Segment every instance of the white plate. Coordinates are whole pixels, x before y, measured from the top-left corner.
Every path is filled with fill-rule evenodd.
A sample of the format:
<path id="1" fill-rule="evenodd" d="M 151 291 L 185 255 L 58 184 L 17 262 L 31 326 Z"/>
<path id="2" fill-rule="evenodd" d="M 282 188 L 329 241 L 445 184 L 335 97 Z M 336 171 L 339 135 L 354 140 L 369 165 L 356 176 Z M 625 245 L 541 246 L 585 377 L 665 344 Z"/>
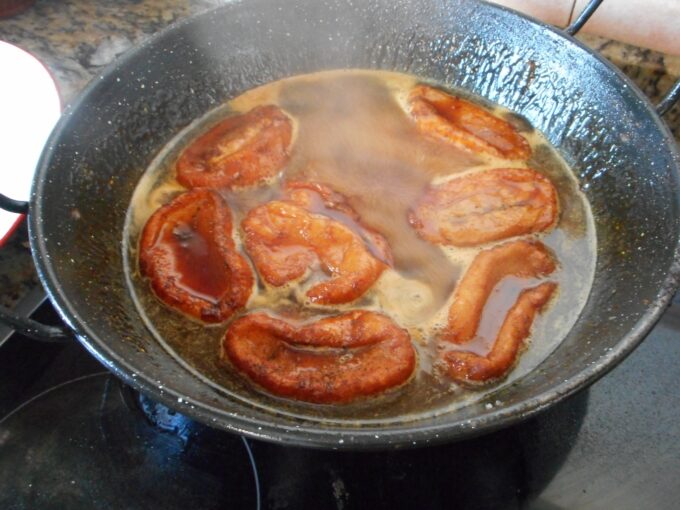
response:
<path id="1" fill-rule="evenodd" d="M 61 103 L 55 83 L 47 69 L 32 55 L 13 45 L 0 41 L 0 154 L 0 193 L 17 200 L 29 200 L 31 183 L 40 154 L 49 135 L 60 115 Z M 24 216 L 0 210 L 0 245 L 5 241 Z"/>

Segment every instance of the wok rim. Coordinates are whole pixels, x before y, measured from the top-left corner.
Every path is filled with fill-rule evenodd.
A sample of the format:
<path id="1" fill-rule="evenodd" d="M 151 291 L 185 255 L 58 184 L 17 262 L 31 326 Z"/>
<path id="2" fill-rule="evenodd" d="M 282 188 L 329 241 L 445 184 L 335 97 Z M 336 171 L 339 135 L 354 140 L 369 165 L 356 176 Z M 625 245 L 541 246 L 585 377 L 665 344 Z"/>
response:
<path id="1" fill-rule="evenodd" d="M 62 288 L 48 254 L 41 218 L 43 190 L 47 184 L 51 156 L 62 134 L 68 130 L 72 113 L 79 110 L 99 83 L 110 81 L 115 73 L 145 47 L 153 45 L 179 28 L 211 15 L 220 9 L 239 8 L 244 3 L 236 2 L 204 11 L 173 23 L 117 58 L 93 78 L 66 109 L 49 137 L 37 166 L 32 186 L 28 223 L 30 246 L 38 277 L 55 309 L 83 346 L 101 363 L 128 385 L 155 400 L 191 418 L 210 426 L 256 439 L 283 445 L 342 450 L 370 450 L 422 446 L 470 438 L 524 421 L 592 384 L 615 367 L 637 347 L 662 316 L 677 288 L 680 275 L 680 237 L 676 244 L 670 269 L 655 298 L 631 330 L 619 340 L 618 344 L 592 364 L 583 366 L 576 376 L 560 382 L 535 396 L 512 405 L 497 406 L 469 420 L 454 419 L 447 423 L 427 425 L 418 420 L 407 422 L 396 428 L 394 424 L 376 427 L 354 428 L 305 424 L 293 427 L 278 422 L 273 414 L 268 422 L 194 400 L 162 383 L 158 384 L 130 365 L 126 358 L 118 356 L 77 311 Z M 662 135 L 673 159 L 672 170 L 680 184 L 680 155 L 677 144 L 665 122 L 659 117 L 649 99 L 623 72 L 602 56 L 562 30 L 507 8 L 481 0 L 473 0 L 489 8 L 499 10 L 527 21 L 558 36 L 563 43 L 572 45 L 603 65 L 641 101 Z"/>

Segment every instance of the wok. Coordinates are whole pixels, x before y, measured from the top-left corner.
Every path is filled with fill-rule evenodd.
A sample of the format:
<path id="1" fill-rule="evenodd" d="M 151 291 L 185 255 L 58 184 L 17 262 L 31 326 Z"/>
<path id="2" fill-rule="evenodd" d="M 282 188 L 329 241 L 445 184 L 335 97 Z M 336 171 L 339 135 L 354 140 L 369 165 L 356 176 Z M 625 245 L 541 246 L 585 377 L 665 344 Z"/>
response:
<path id="1" fill-rule="evenodd" d="M 641 341 L 660 316 L 675 291 L 679 272 L 680 237 L 678 151 L 668 129 L 640 91 L 617 69 L 564 32 L 499 7 L 474 0 L 369 0 L 363 3 L 346 0 L 251 0 L 228 4 L 170 27 L 124 56 L 99 75 L 65 113 L 49 139 L 37 169 L 30 200 L 29 231 L 31 247 L 40 279 L 65 323 L 95 357 L 130 386 L 188 416 L 212 426 L 269 441 L 330 448 L 387 448 L 457 439 L 501 427 L 530 416 L 595 381 L 622 360 Z M 209 110 L 248 89 L 287 76 L 334 68 L 383 69 L 410 73 L 483 96 L 522 115 L 543 132 L 571 166 L 593 209 L 598 242 L 596 273 L 590 297 L 577 323 L 556 350 L 536 369 L 491 396 L 502 403 L 489 409 L 484 400 L 450 413 L 414 421 L 405 418 L 397 423 L 329 422 L 297 418 L 251 405 L 218 391 L 190 374 L 156 342 L 144 325 L 132 301 L 123 274 L 122 238 L 125 215 L 136 183 L 154 156 L 177 132 Z M 34 336 L 57 338 L 64 332 L 13 318 L 3 311 L 2 318 Z M 3 206 L 23 210 L 24 205 L 3 198 Z M 588 16 L 587 12 L 569 32 L 574 33 Z"/>

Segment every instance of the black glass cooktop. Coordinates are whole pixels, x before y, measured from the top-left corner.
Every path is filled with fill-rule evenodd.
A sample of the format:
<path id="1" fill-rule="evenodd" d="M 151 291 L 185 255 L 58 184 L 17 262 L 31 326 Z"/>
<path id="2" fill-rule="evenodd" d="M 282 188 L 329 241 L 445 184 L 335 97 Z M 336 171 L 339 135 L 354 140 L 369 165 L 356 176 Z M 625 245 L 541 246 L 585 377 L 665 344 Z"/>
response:
<path id="1" fill-rule="evenodd" d="M 64 345 L 43 344 L 16 335 L 0 348 L 0 508 L 5 509 L 251 509 L 442 509 L 459 508 L 482 509 L 676 509 L 680 496 L 680 305 L 673 306 L 644 343 L 624 363 L 598 383 L 528 422 L 468 441 L 407 451 L 362 453 L 317 451 L 278 446 L 246 439 L 205 427 L 142 397 L 111 376 L 76 342 Z M 55 313 L 47 303 L 35 314 L 39 319 L 56 321 Z"/>

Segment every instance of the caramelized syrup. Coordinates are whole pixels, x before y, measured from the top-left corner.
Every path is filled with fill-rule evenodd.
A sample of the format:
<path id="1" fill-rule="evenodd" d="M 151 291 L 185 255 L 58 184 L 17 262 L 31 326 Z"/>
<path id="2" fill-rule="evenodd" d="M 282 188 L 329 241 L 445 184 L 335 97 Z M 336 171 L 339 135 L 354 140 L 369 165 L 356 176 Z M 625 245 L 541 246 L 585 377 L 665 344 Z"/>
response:
<path id="1" fill-rule="evenodd" d="M 280 80 L 246 92 L 213 111 L 174 137 L 155 159 L 138 184 L 128 214 L 124 252 L 132 297 L 151 332 L 181 364 L 212 387 L 257 407 L 313 420 L 340 423 L 400 421 L 449 412 L 500 387 L 472 391 L 458 387 L 438 375 L 434 365 L 436 336 L 445 327 L 455 285 L 480 248 L 438 247 L 419 238 L 408 222 L 408 211 L 428 185 L 489 168 L 528 166 L 547 176 L 558 190 L 561 216 L 554 230 L 538 237 L 554 252 L 561 266 L 549 279 L 557 282 L 560 290 L 550 306 L 534 323 L 531 345 L 502 387 L 536 367 L 564 339 L 587 300 L 595 268 L 595 235 L 591 211 L 570 169 L 543 137 L 515 114 L 462 92 L 452 91 L 465 99 L 482 104 L 497 115 L 515 124 L 532 146 L 533 156 L 527 163 L 502 161 L 486 155 L 475 155 L 420 135 L 404 110 L 406 97 L 419 78 L 398 73 L 353 70 L 323 72 Z M 247 111 L 262 104 L 277 104 L 295 120 L 291 158 L 281 177 L 263 187 L 221 192 L 233 211 L 234 235 L 237 249 L 242 251 L 240 222 L 251 207 L 283 197 L 282 183 L 296 181 L 316 181 L 344 195 L 360 217 L 360 222 L 318 200 L 314 205 L 316 211 L 339 221 L 359 234 L 365 225 L 386 237 L 395 261 L 366 294 L 354 303 L 332 307 L 311 305 L 304 300 L 305 289 L 327 276 L 316 267 L 300 282 L 276 288 L 257 282 L 246 311 L 263 311 L 300 324 L 351 309 L 365 309 L 383 312 L 409 331 L 419 355 L 417 374 L 406 387 L 378 398 L 343 406 L 310 405 L 275 398 L 251 386 L 236 371 L 217 364 L 218 346 L 227 326 L 204 327 L 170 310 L 157 300 L 136 268 L 138 234 L 151 213 L 182 189 L 175 180 L 174 166 L 180 153 L 190 142 L 226 116 Z M 498 285 L 484 311 L 477 337 L 472 343 L 459 347 L 486 355 L 506 315 L 522 288 L 537 282 L 508 278 Z M 196 291 L 214 294 L 220 285 L 212 281 L 214 261 L 201 242 L 202 236 L 192 236 L 186 240 L 189 257 L 183 260 L 201 274 L 191 283 Z"/>
<path id="2" fill-rule="evenodd" d="M 176 242 L 172 244 L 173 250 L 175 269 L 178 285 L 192 295 L 217 305 L 229 283 L 229 276 L 226 271 L 222 253 L 213 242 L 207 241 L 214 238 L 212 225 L 202 225 L 195 216 L 193 223 L 177 223 L 170 234 Z M 161 239 L 169 234 L 163 231 Z"/>

